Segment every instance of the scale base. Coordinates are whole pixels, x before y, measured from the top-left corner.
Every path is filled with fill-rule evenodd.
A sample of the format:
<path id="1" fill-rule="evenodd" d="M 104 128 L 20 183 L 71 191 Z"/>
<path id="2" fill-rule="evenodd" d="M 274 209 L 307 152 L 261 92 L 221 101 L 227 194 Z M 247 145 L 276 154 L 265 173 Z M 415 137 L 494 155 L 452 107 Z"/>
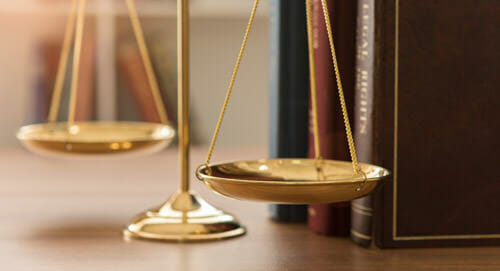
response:
<path id="1" fill-rule="evenodd" d="M 245 234 L 246 230 L 233 216 L 214 207 L 192 192 L 176 192 L 164 205 L 148 211 L 135 217 L 132 221 L 122 232 L 126 238 L 135 238 L 164 241 L 190 242 L 218 240 L 239 236 Z"/>

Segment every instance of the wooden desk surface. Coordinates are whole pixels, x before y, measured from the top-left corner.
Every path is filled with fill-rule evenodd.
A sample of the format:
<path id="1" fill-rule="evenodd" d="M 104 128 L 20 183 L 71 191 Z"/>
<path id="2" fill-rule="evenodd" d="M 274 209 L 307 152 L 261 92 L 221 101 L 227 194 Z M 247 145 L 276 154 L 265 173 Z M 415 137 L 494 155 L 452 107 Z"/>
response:
<path id="1" fill-rule="evenodd" d="M 366 249 L 357 246 L 348 239 L 323 237 L 310 232 L 305 225 L 282 225 L 268 220 L 267 204 L 242 202 L 216 196 L 194 179 L 191 186 L 208 201 L 236 215 L 248 227 L 248 234 L 242 237 L 217 242 L 186 244 L 152 242 L 136 240 L 124 241 L 121 235 L 121 229 L 134 215 L 165 200 L 178 187 L 177 154 L 175 148 L 150 157 L 120 160 L 82 161 L 57 160 L 38 157 L 19 149 L 0 149 L 0 270 L 163 270 L 319 270 L 500 270 L 500 247 L 390 250 Z M 262 151 L 239 149 L 231 152 L 216 151 L 214 161 L 242 158 L 259 158 L 266 154 Z M 192 151 L 193 168 L 201 161 L 205 152 L 205 148 Z"/>

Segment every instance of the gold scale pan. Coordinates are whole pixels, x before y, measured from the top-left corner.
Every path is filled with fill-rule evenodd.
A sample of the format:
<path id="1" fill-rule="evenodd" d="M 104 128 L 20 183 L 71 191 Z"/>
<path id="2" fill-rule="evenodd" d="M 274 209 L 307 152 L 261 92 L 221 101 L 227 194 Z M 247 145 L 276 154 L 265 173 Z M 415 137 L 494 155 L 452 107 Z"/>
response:
<path id="1" fill-rule="evenodd" d="M 132 25 L 154 99 L 156 108 L 160 115 L 161 123 L 115 121 L 116 122 L 101 122 L 95 121 L 75 122 L 75 115 L 78 79 L 84 26 L 86 0 L 73 0 L 71 10 L 65 30 L 64 39 L 47 123 L 22 126 L 17 133 L 17 137 L 27 149 L 40 154 L 48 155 L 107 157 L 109 156 L 152 153 L 160 150 L 170 144 L 175 135 L 175 131 L 169 123 L 165 108 L 162 101 L 157 81 L 155 76 L 134 2 L 130 0 L 126 0 Z M 57 118 L 71 43 L 74 42 L 73 57 L 73 65 L 71 81 L 69 114 L 67 122 L 57 122 Z"/>
<path id="2" fill-rule="evenodd" d="M 316 84 L 312 37 L 311 0 L 306 0 L 306 9 L 310 79 L 314 134 L 315 159 L 266 159 L 250 161 L 239 161 L 226 163 L 210 164 L 211 157 L 228 103 L 258 5 L 259 0 L 255 0 L 248 24 L 228 89 L 209 149 L 205 163 L 198 167 L 196 174 L 210 189 L 221 195 L 241 200 L 262 201 L 280 203 L 316 203 L 349 201 L 369 194 L 390 174 L 388 170 L 378 166 L 358 162 L 344 97 L 335 50 L 331 25 L 326 0 L 321 0 L 335 73 L 351 158 L 351 162 L 331 160 L 323 160 L 320 154 L 316 94 Z"/>

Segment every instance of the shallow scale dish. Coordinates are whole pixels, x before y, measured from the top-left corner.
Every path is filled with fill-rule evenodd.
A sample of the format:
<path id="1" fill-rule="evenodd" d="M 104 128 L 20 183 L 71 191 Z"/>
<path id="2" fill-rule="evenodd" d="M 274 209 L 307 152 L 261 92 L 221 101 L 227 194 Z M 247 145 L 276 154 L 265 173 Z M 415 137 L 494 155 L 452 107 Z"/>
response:
<path id="1" fill-rule="evenodd" d="M 45 155 L 58 156 L 64 155 L 73 156 L 98 156 L 135 155 L 157 152 L 167 146 L 174 139 L 175 131 L 171 126 L 157 123 L 131 122 L 76 122 L 72 124 L 65 122 L 60 122 L 56 123 L 48 123 L 23 126 L 17 133 L 17 137 L 23 144 L 28 149 L 33 152 Z"/>
<path id="2" fill-rule="evenodd" d="M 264 160 L 240 161 L 199 167 L 197 171 L 197 177 L 205 183 L 210 189 L 224 196 L 241 200 L 262 201 L 278 203 L 320 203 L 349 201 L 369 194 L 380 184 L 382 179 L 389 175 L 389 171 L 383 168 L 368 164 L 359 164 L 360 168 L 366 175 L 366 179 L 361 175 L 353 177 L 352 163 L 343 161 L 325 160 L 319 162 L 314 159 L 262 159 Z"/>

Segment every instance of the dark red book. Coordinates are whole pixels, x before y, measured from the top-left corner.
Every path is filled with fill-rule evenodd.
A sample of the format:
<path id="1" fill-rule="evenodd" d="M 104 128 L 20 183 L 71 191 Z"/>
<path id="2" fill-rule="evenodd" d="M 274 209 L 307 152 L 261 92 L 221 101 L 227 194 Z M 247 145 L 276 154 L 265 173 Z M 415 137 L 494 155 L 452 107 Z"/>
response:
<path id="1" fill-rule="evenodd" d="M 320 0 L 314 0 L 312 7 L 315 69 L 316 73 L 319 131 L 321 153 L 324 159 L 349 160 L 349 153 L 334 71 L 332 59 L 321 2 Z M 336 49 L 337 57 L 339 61 L 342 82 L 348 108 L 351 115 L 353 111 L 354 89 L 355 38 L 356 20 L 356 1 L 342 0 L 327 0 Z M 348 201 L 343 203 L 319 204 L 309 204 L 309 214 L 308 223 L 311 230 L 321 234 L 341 236 L 348 236 L 350 228 L 350 205 Z M 310 120 L 309 152 L 308 157 L 315 158 L 312 122 Z"/>
<path id="2" fill-rule="evenodd" d="M 359 244 L 383 247 L 407 247 L 500 245 L 500 196 L 500 182 L 496 172 L 500 142 L 500 101 L 499 97 L 500 71 L 500 0 L 463 0 L 445 1 L 413 0 L 360 0 L 358 36 L 358 84 L 356 96 L 356 139 L 360 161 L 380 165 L 393 172 L 378 192 L 367 198 L 355 200 L 352 206 L 352 239 Z"/>

